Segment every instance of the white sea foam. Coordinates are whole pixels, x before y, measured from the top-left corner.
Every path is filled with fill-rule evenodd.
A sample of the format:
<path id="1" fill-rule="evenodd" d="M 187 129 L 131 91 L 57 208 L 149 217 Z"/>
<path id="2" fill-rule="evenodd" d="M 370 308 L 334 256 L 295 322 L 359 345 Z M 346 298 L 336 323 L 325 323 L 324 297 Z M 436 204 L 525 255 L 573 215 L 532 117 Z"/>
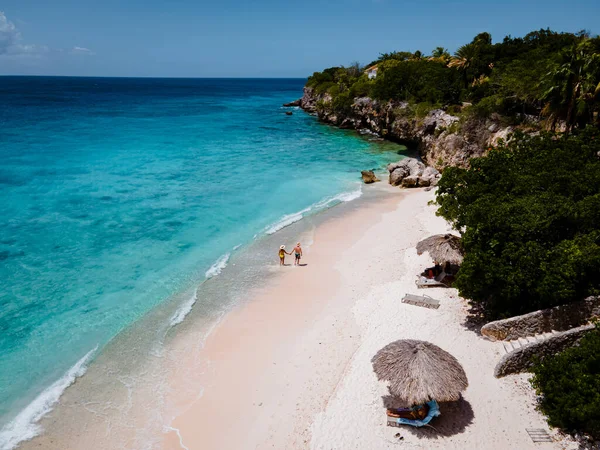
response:
<path id="1" fill-rule="evenodd" d="M 192 309 L 194 304 L 196 303 L 197 295 L 197 288 L 196 288 L 190 298 L 179 307 L 171 318 L 169 325 L 172 327 L 182 322 Z"/>
<path id="2" fill-rule="evenodd" d="M 331 207 L 343 202 L 348 202 L 359 198 L 363 194 L 360 186 L 357 190 L 349 192 L 345 192 L 332 197 L 326 198 L 298 212 L 283 216 L 281 219 L 266 228 L 266 234 L 271 235 L 284 228 L 303 219 L 308 212 L 317 211 Z"/>
<path id="3" fill-rule="evenodd" d="M 318 210 L 325 209 L 334 206 L 339 203 L 348 202 L 355 200 L 362 196 L 362 191 L 359 187 L 356 191 L 345 192 L 332 197 L 327 198 L 315 204 L 314 208 Z"/>
<path id="4" fill-rule="evenodd" d="M 9 423 L 0 430 L 0 449 L 5 450 L 10 450 L 15 448 L 20 442 L 31 439 L 36 436 L 42 431 L 42 427 L 38 423 L 45 415 L 51 411 L 58 402 L 61 396 L 66 389 L 73 384 L 75 380 L 85 374 L 87 368 L 87 364 L 97 349 L 97 347 L 89 352 L 68 370 L 66 374 L 51 385 L 42 392 Z"/>
<path id="5" fill-rule="evenodd" d="M 303 218 L 305 213 L 311 211 L 312 206 L 301 211 L 284 216 L 278 221 L 267 228 L 266 233 L 270 235 L 294 223 L 299 221 Z"/>
<path id="6" fill-rule="evenodd" d="M 226 253 L 219 258 L 206 272 L 204 276 L 208 279 L 212 278 L 220 274 L 227 265 L 228 261 L 230 257 L 230 253 Z"/>
<path id="7" fill-rule="evenodd" d="M 167 432 L 173 431 L 175 432 L 179 439 L 179 444 L 181 449 L 182 448 L 184 450 L 188 450 L 190 449 L 183 444 L 183 439 L 178 428 L 175 428 L 171 426 L 165 426 L 163 431 L 169 433 Z"/>

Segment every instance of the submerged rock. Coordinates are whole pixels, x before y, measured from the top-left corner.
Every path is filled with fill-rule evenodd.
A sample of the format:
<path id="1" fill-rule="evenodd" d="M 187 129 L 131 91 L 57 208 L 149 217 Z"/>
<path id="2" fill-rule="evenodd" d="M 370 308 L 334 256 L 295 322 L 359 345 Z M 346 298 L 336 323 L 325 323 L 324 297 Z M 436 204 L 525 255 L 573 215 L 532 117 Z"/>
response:
<path id="1" fill-rule="evenodd" d="M 299 99 L 288 103 L 284 103 L 283 106 L 286 107 L 297 107 L 301 106 L 302 100 L 303 99 Z"/>
<path id="2" fill-rule="evenodd" d="M 372 170 L 369 170 L 365 171 L 361 171 L 361 173 L 362 179 L 365 184 L 369 184 L 380 181 Z"/>
<path id="3" fill-rule="evenodd" d="M 285 114 L 289 116 L 291 116 L 293 113 L 290 111 L 286 111 Z"/>

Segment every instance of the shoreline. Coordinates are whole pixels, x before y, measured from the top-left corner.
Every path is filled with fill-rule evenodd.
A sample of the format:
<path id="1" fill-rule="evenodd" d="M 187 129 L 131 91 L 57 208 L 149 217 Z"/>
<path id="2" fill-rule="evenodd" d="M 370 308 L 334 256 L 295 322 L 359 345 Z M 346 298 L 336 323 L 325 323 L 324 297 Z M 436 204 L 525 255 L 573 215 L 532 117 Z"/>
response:
<path id="1" fill-rule="evenodd" d="M 170 344 L 181 335 L 192 336 L 196 343 L 202 343 L 224 316 L 249 301 L 257 287 L 249 287 L 249 294 L 241 298 L 228 294 L 226 298 L 221 297 L 224 291 L 231 291 L 231 279 L 241 275 L 244 284 L 271 283 L 281 275 L 271 262 L 261 263 L 254 268 L 243 270 L 239 266 L 264 259 L 264 245 L 299 233 L 310 243 L 314 229 L 324 222 L 336 220 L 372 202 L 377 202 L 395 189 L 381 183 L 375 186 L 359 187 L 362 191 L 361 199 L 354 191 L 342 193 L 312 206 L 311 211 L 296 222 L 290 224 L 272 234 L 268 233 L 240 249 L 234 248 L 234 254 L 222 273 L 166 302 L 126 329 L 99 351 L 84 376 L 78 378 L 62 392 L 59 402 L 36 424 L 43 431 L 32 438 L 21 442 L 17 448 L 83 448 L 85 437 L 77 428 L 85 428 L 90 436 L 103 437 L 109 428 L 116 435 L 120 431 L 110 422 L 122 422 L 123 440 L 140 445 L 142 439 L 126 430 L 134 428 L 159 430 L 157 434 L 162 434 L 162 426 L 170 421 L 171 413 L 180 406 L 178 401 L 146 401 L 158 393 L 162 396 L 170 389 L 164 379 L 172 368 L 177 366 L 181 354 Z M 149 420 L 146 408 L 160 409 L 160 420 Z M 187 386 L 188 390 L 203 389 L 195 381 Z M 119 376 L 106 379 L 108 372 Z M 192 302 L 190 296 L 193 292 L 196 300 Z M 110 441 L 118 447 L 118 440 Z M 271 258 L 272 250 L 266 257 Z"/>
<path id="2" fill-rule="evenodd" d="M 556 443 L 533 444 L 525 428 L 548 428 L 545 419 L 535 408 L 535 396 L 525 374 L 498 379 L 493 377 L 493 368 L 501 355 L 501 344 L 489 342 L 465 327 L 468 305 L 453 289 L 431 288 L 426 293 L 442 301 L 440 309 L 433 310 L 400 303 L 405 292 L 423 294 L 413 283 L 419 269 L 431 263 L 429 255 L 416 255 L 415 244 L 425 236 L 449 231 L 448 223 L 435 215 L 435 207 L 428 204 L 435 193 L 416 189 L 366 205 L 343 216 L 326 221 L 315 230 L 314 245 L 307 256 L 308 266 L 282 275 L 256 293 L 252 301 L 227 315 L 208 338 L 203 349 L 210 362 L 203 374 L 205 389 L 202 396 L 190 403 L 184 413 L 173 420 L 161 448 L 216 449 L 370 449 L 395 448 L 399 441 L 393 436 L 399 431 L 404 438 L 402 444 L 415 448 L 439 448 L 542 449 L 575 448 L 552 430 Z M 382 399 L 387 389 L 373 374 L 370 359 L 380 347 L 398 338 L 415 338 L 431 341 L 454 354 L 465 368 L 470 384 L 462 401 L 455 405 L 442 405 L 442 417 L 428 430 L 387 427 Z"/>
<path id="3" fill-rule="evenodd" d="M 323 400 L 332 394 L 332 387 L 343 374 L 347 363 L 357 348 L 359 333 L 351 313 L 352 293 L 336 270 L 337 260 L 344 259 L 347 246 L 368 232 L 373 220 L 378 223 L 381 214 L 393 211 L 405 193 L 385 185 L 380 185 L 392 194 L 335 217 L 328 218 L 314 231 L 314 241 L 303 258 L 303 267 L 288 267 L 255 293 L 250 301 L 230 312 L 209 336 L 203 349 L 211 368 L 201 375 L 204 393 L 169 425 L 174 430 L 166 436 L 164 448 L 177 448 L 180 443 L 189 448 L 295 448 L 303 448 L 310 438 L 310 426 L 313 416 L 324 407 Z M 176 344 L 185 348 L 191 344 L 183 334 Z M 344 224 L 344 234 L 339 233 L 340 224 Z M 292 416 L 292 421 L 276 419 Z M 292 259 L 287 257 L 285 262 L 291 265 Z M 235 417 L 246 418 L 240 423 Z M 269 444 L 262 442 L 266 435 Z M 173 384 L 181 384 L 175 377 Z M 305 394 L 311 392 L 310 399 Z"/>
<path id="4" fill-rule="evenodd" d="M 452 289 L 431 288 L 424 292 L 415 288 L 414 278 L 420 269 L 431 262 L 427 254 L 416 256 L 415 244 L 428 235 L 447 232 L 449 227 L 428 202 L 434 198 L 434 192 L 421 189 L 401 190 L 379 182 L 373 190 L 383 194 L 331 212 L 314 223 L 288 227 L 275 235 L 278 241 L 299 235 L 310 242 L 303 259 L 304 267 L 272 267 L 268 277 L 252 288 L 242 302 L 221 315 L 209 329 L 199 324 L 193 310 L 166 341 L 161 353 L 145 371 L 150 374 L 142 386 L 127 387 L 128 379 L 122 379 L 126 406 L 110 419 L 90 423 L 83 429 L 49 429 L 48 433 L 24 444 L 21 448 L 90 449 L 89 442 L 102 442 L 102 448 L 203 449 L 372 449 L 395 448 L 399 441 L 393 437 L 399 431 L 404 438 L 402 444 L 414 448 L 568 449 L 577 448 L 551 431 L 557 441 L 550 444 L 533 444 L 524 428 L 547 428 L 544 417 L 535 410 L 535 396 L 525 374 L 495 380 L 492 369 L 501 356 L 502 344 L 489 342 L 464 327 L 468 304 Z M 387 427 L 381 397 L 387 390 L 374 376 L 369 360 L 380 347 L 399 338 L 415 338 L 431 341 L 453 354 L 464 367 L 470 382 L 463 401 L 456 407 L 442 405 L 442 415 L 434 425 L 436 431 Z M 428 294 L 441 301 L 440 309 L 432 310 L 400 303 L 404 293 Z M 96 419 L 115 412 L 87 401 L 86 408 Z M 72 397 L 65 403 L 75 406 L 87 400 Z M 161 377 L 152 377 L 157 366 Z"/>

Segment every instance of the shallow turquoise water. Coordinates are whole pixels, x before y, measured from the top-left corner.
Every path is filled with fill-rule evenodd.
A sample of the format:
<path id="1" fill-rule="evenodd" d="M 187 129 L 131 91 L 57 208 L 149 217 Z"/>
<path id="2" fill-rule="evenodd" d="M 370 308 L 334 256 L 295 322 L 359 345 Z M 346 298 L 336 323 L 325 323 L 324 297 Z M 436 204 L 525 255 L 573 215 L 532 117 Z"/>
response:
<path id="1" fill-rule="evenodd" d="M 296 109 L 293 116 L 286 116 L 281 104 L 299 97 L 305 80 L 182 80 L 0 77 L 0 125 L 0 278 L 4 281 L 0 293 L 0 426 L 10 421 L 16 413 L 96 346 L 100 348 L 125 327 L 168 298 L 219 272 L 215 262 L 239 246 L 315 211 L 360 195 L 359 169 L 378 168 L 399 158 L 396 147 L 319 124 L 314 118 Z"/>

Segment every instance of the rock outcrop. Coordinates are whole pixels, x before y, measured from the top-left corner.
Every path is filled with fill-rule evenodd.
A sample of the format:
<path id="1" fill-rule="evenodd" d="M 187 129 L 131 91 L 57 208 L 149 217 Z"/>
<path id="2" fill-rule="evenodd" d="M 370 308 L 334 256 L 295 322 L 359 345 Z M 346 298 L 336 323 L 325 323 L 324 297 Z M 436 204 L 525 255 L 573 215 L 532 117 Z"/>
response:
<path id="1" fill-rule="evenodd" d="M 365 184 L 369 184 L 380 181 L 372 170 L 369 170 L 365 171 L 361 171 L 361 173 L 362 179 Z"/>
<path id="2" fill-rule="evenodd" d="M 389 164 L 387 168 L 389 173 L 389 183 L 394 186 L 399 186 L 407 188 L 414 187 L 421 187 L 436 186 L 441 174 L 434 167 L 426 167 L 424 163 L 414 158 L 406 158 L 396 163 Z"/>
<path id="3" fill-rule="evenodd" d="M 286 107 L 300 107 L 302 103 L 302 99 L 299 99 L 288 103 L 284 103 L 283 106 Z"/>
<path id="4" fill-rule="evenodd" d="M 316 115 L 323 121 L 341 128 L 361 130 L 367 129 L 389 140 L 416 146 L 425 164 L 440 170 L 448 166 L 468 166 L 470 158 L 484 155 L 500 138 L 505 140 L 514 129 L 502 125 L 499 116 L 493 115 L 488 119 L 472 119 L 463 123 L 459 117 L 452 115 L 441 109 L 432 110 L 424 117 L 418 117 L 408 102 L 380 102 L 367 97 L 356 98 L 350 109 L 342 114 L 336 113 L 332 106 L 332 98 L 328 93 L 318 94 L 311 88 L 305 87 L 303 96 L 300 100 L 300 106 L 308 112 Z"/>

